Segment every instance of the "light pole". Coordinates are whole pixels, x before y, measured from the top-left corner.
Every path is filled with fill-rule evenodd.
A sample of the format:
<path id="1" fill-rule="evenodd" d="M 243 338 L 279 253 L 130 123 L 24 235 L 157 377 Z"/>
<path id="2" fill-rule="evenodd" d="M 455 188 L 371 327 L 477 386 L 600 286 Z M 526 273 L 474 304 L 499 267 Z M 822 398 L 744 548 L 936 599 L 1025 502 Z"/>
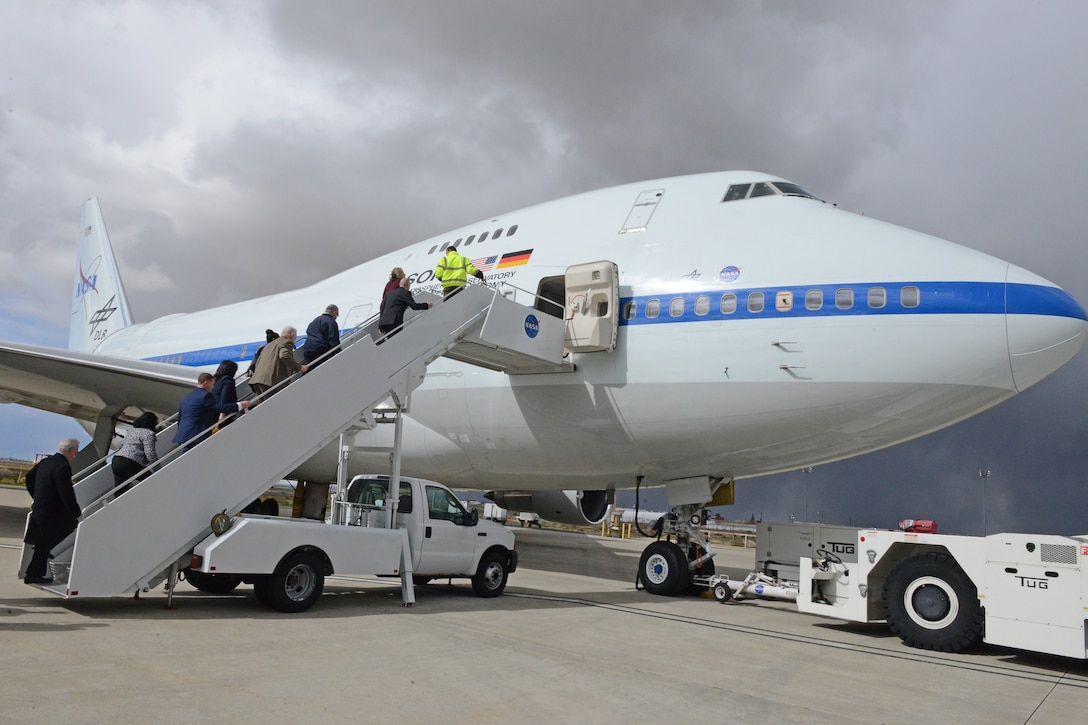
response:
<path id="1" fill-rule="evenodd" d="M 989 469 L 979 468 L 978 475 L 982 480 L 982 516 L 983 536 L 986 536 L 987 532 L 986 521 L 986 482 L 992 473 Z"/>
<path id="2" fill-rule="evenodd" d="M 808 513 L 808 508 L 809 480 L 806 474 L 812 474 L 813 469 L 810 465 L 801 469 L 803 477 L 804 485 L 805 516 L 804 520 L 809 522 Z"/>

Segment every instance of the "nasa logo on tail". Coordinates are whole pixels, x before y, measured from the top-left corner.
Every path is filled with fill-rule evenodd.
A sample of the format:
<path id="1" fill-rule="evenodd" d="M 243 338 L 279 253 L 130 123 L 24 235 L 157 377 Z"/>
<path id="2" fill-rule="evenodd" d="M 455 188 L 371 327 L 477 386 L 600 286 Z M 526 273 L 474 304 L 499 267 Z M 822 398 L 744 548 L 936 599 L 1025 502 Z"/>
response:
<path id="1" fill-rule="evenodd" d="M 93 291 L 97 293 L 98 270 L 102 261 L 102 257 L 98 255 L 89 266 L 89 272 L 85 273 L 83 270 L 82 260 L 79 264 L 79 280 L 76 285 L 75 298 L 79 300 L 84 297 L 87 293 Z"/>

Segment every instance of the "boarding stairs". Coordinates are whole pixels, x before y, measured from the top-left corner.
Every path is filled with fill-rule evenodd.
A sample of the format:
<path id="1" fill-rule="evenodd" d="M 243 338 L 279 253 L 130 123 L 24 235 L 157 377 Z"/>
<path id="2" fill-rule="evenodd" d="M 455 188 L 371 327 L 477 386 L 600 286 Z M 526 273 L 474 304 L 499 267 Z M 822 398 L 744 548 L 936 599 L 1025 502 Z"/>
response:
<path id="1" fill-rule="evenodd" d="M 173 424 L 158 433 L 161 457 L 158 469 L 120 496 L 114 497 L 112 472 L 104 460 L 76 483 L 76 495 L 85 515 L 73 535 L 53 550 L 53 583 L 41 587 L 65 597 L 107 596 L 146 590 L 167 579 L 173 566 L 186 567 L 192 548 L 211 533 L 210 520 L 217 512 L 237 513 L 323 447 L 338 440 L 343 432 L 372 428 L 376 423 L 374 409 L 390 400 L 402 410 L 411 392 L 423 382 L 428 364 L 443 355 L 511 374 L 570 371 L 572 367 L 563 357 L 563 321 L 511 301 L 489 287 L 473 285 L 407 320 L 401 329 L 384 339 L 377 332 L 377 319 L 371 320 L 342 342 L 339 352 L 322 359 L 311 371 L 269 391 L 250 409 L 189 450 L 172 448 Z M 21 574 L 33 549 L 24 546 Z"/>

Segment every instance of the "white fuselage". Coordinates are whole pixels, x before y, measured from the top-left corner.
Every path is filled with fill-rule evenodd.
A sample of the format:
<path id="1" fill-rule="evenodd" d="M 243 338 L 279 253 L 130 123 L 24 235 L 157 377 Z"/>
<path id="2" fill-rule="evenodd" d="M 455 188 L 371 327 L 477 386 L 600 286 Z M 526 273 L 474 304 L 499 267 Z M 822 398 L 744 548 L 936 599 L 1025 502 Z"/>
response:
<path id="1" fill-rule="evenodd" d="M 810 197 L 776 195 L 722 202 L 729 185 L 775 178 L 753 172 L 723 172 L 625 185 L 531 207 L 426 240 L 299 290 L 129 327 L 107 337 L 96 352 L 210 368 L 225 358 L 248 361 L 268 328 L 294 325 L 300 330 L 330 302 L 340 305 L 342 329 L 352 328 L 375 314 L 391 268 L 400 266 L 423 290 L 437 290 L 432 278 L 443 244 L 501 229 L 499 237 L 458 247 L 470 259 L 497 257 L 486 278 L 529 306 L 540 279 L 559 275 L 572 264 L 606 259 L 618 265 L 621 310 L 616 350 L 571 354 L 573 373 L 511 376 L 441 358 L 430 366 L 424 385 L 413 394 L 403 448 L 403 472 L 459 487 L 510 489 L 599 489 L 631 486 L 638 474 L 650 485 L 688 476 L 750 477 L 850 457 L 921 436 L 996 405 L 1056 370 L 1082 347 L 1088 326 L 1083 309 L 1053 284 L 1006 262 L 939 239 L 846 212 Z M 328 480 L 336 461 L 328 450 L 301 467 L 298 477 Z M 385 469 L 386 455 L 355 455 L 351 473 Z M 379 427 L 358 442 L 387 443 L 392 432 Z"/>

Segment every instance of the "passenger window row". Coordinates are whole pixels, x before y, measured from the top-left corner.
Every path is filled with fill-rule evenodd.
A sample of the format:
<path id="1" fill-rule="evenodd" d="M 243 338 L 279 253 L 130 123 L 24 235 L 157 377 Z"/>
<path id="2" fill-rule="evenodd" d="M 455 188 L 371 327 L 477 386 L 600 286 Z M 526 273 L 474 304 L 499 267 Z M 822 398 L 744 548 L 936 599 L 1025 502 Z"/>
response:
<path id="1" fill-rule="evenodd" d="M 878 285 L 867 289 L 866 305 L 872 309 L 884 309 L 888 303 L 887 289 Z M 845 287 L 836 289 L 834 295 L 834 307 L 839 310 L 851 310 L 855 304 L 855 294 L 852 288 Z M 917 308 L 920 303 L 920 289 L 915 286 L 903 286 L 899 292 L 899 304 L 904 308 Z M 821 311 L 825 306 L 824 291 L 820 289 L 810 289 L 804 293 L 804 308 L 809 311 Z M 744 303 L 749 313 L 762 313 L 765 308 L 765 292 L 754 291 L 747 294 Z M 790 291 L 780 291 L 774 294 L 774 309 L 779 312 L 788 312 L 794 308 L 794 293 Z M 719 312 L 724 315 L 734 314 L 738 308 L 738 294 L 726 293 L 719 298 Z M 685 314 L 686 302 L 685 297 L 677 296 L 668 300 L 668 316 L 680 317 Z M 699 295 L 694 302 L 694 315 L 705 316 L 710 313 L 711 299 L 709 295 Z M 660 299 L 651 299 L 646 302 L 643 316 L 649 320 L 660 317 L 662 303 Z M 631 320 L 638 316 L 638 303 L 632 300 L 626 303 L 624 309 L 624 319 Z"/>
<path id="2" fill-rule="evenodd" d="M 443 252 L 450 247 L 457 248 L 463 246 L 468 246 L 474 243 L 482 243 L 489 238 L 493 240 L 499 239 L 503 234 L 504 229 L 501 227 L 493 231 L 486 231 L 478 235 L 474 234 L 464 238 L 459 238 L 452 242 L 447 241 L 439 245 L 435 245 L 429 250 L 428 254 L 433 254 L 436 252 Z M 516 233 L 518 229 L 518 225 L 514 224 L 506 230 L 505 236 L 508 237 Z"/>

